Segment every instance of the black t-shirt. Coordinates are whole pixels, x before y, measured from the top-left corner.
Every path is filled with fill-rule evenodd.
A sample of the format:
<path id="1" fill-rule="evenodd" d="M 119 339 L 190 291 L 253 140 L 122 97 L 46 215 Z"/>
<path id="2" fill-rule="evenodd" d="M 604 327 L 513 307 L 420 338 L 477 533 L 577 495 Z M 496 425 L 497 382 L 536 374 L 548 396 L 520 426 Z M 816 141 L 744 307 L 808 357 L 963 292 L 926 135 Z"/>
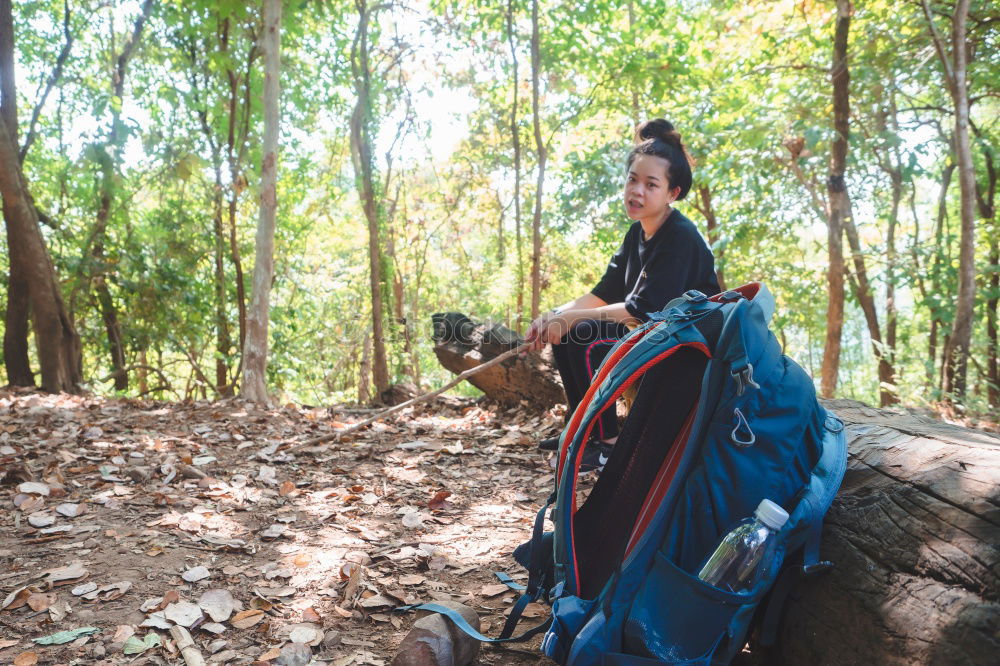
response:
<path id="1" fill-rule="evenodd" d="M 631 225 L 620 247 L 612 257 L 604 275 L 596 287 L 591 292 L 609 304 L 624 302 L 628 313 L 642 321 L 647 321 L 650 313 L 658 312 L 671 300 L 694 288 L 710 296 L 720 291 L 714 267 L 714 258 L 710 249 L 694 224 L 675 208 L 650 240 L 644 240 L 641 223 L 637 221 Z"/>

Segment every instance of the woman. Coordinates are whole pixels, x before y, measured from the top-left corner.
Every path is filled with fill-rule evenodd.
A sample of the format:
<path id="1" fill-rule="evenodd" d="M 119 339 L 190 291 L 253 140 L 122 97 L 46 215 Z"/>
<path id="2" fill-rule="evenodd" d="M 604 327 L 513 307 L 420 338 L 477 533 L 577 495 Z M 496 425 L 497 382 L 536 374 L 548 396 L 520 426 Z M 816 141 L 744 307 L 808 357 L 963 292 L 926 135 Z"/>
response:
<path id="1" fill-rule="evenodd" d="M 660 311 L 669 301 L 692 289 L 711 295 L 719 292 L 712 252 L 693 223 L 671 204 L 686 197 L 692 183 L 691 160 L 674 126 L 663 118 L 643 122 L 636 130 L 635 143 L 627 158 L 627 171 L 623 194 L 626 215 L 634 221 L 597 286 L 590 292 L 539 317 L 529 325 L 526 337 L 536 351 L 549 342 L 567 395 L 568 415 L 572 414 L 587 390 L 593 375 L 612 346 L 633 327 L 649 319 L 649 314 Z M 602 469 L 619 431 L 615 410 L 609 409 L 600 417 L 594 438 L 588 445 L 580 469 L 586 471 Z M 558 437 L 540 441 L 540 449 L 556 449 Z"/>

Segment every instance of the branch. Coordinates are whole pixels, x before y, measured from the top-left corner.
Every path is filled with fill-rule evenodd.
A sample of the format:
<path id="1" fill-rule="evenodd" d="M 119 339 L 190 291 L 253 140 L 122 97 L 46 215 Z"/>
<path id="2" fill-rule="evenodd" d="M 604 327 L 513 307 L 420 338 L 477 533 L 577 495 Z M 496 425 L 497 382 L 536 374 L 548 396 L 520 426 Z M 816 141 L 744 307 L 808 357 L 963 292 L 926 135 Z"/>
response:
<path id="1" fill-rule="evenodd" d="M 322 443 L 340 438 L 408 407 L 431 399 L 455 386 L 468 377 L 485 369 L 493 366 L 530 349 L 531 343 L 525 343 L 475 367 L 469 369 L 463 372 L 446 385 L 436 390 L 417 397 L 378 413 L 358 423 L 332 434 L 320 436 L 295 445 L 288 449 L 290 453 Z"/>
<path id="2" fill-rule="evenodd" d="M 754 73 L 768 72 L 768 71 L 789 69 L 794 70 L 814 70 L 829 76 L 830 70 L 828 67 L 801 63 L 803 64 L 771 65 L 760 65 L 751 70 Z"/>
<path id="3" fill-rule="evenodd" d="M 802 170 L 796 159 L 792 158 L 788 163 L 790 168 L 800 183 L 810 195 L 812 207 L 818 216 L 824 223 L 828 223 L 829 219 L 829 215 L 827 211 L 828 206 L 817 190 L 814 183 L 810 182 Z"/>
<path id="4" fill-rule="evenodd" d="M 64 15 L 63 30 L 65 37 L 65 42 L 58 56 L 52 71 L 44 84 L 44 88 L 33 110 L 27 134 L 24 143 L 19 152 L 19 159 L 22 164 L 28 151 L 37 136 L 36 126 L 42 110 L 49 94 L 62 75 L 63 68 L 68 57 L 74 40 L 70 31 L 70 13 L 68 0 L 64 0 Z"/>
<path id="5" fill-rule="evenodd" d="M 125 44 L 122 51 L 117 58 L 113 84 L 113 92 L 116 97 L 121 98 L 123 94 L 123 90 L 127 66 L 132 54 L 140 39 L 144 25 L 152 10 L 153 0 L 145 0 L 140 15 L 136 18 L 131 36 Z"/>
<path id="6" fill-rule="evenodd" d="M 943 43 L 934 23 L 928 0 L 921 0 L 921 5 L 925 15 L 935 48 L 941 61 L 945 77 L 949 90 L 954 90 L 955 86 L 955 77 L 951 62 L 947 55 Z"/>
<path id="7" fill-rule="evenodd" d="M 135 364 L 115 371 L 97 381 L 100 383 L 108 382 L 133 370 L 143 369 L 151 371 L 157 374 L 169 390 L 173 391 L 169 381 L 161 369 L 153 366 L 141 364 Z"/>

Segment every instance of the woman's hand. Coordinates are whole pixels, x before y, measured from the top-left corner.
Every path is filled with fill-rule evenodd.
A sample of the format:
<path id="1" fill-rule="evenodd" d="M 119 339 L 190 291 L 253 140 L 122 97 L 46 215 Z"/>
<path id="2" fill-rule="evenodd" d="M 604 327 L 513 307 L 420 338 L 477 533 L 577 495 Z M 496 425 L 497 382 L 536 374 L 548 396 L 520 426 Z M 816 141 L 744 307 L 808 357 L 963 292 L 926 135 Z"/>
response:
<path id="1" fill-rule="evenodd" d="M 558 343 L 565 335 L 569 328 L 569 322 L 563 315 L 550 311 L 540 316 L 530 324 L 525 337 L 527 342 L 531 344 L 530 350 L 536 351 L 550 343 Z"/>

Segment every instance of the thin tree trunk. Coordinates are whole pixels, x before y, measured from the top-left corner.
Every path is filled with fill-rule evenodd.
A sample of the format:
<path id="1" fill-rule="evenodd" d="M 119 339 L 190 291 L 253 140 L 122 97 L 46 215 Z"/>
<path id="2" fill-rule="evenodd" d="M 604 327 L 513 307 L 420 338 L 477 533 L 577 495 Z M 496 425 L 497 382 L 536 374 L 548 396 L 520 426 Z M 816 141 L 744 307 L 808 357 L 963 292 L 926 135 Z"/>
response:
<path id="1" fill-rule="evenodd" d="M 960 195 L 960 215 L 959 286 L 953 327 L 944 351 L 942 382 L 942 390 L 948 400 L 961 401 L 965 396 L 968 359 L 970 350 L 975 292 L 975 175 L 970 142 L 967 66 L 966 24 L 970 0 L 957 0 L 951 22 L 951 53 L 949 58 L 944 42 L 937 33 L 928 1 L 923 0 L 922 4 L 931 34 L 953 101 L 955 121 L 954 143 L 959 175 Z"/>
<path id="2" fill-rule="evenodd" d="M 105 144 L 99 148 L 99 161 L 101 172 L 96 219 L 89 240 L 89 250 L 90 270 L 87 278 L 91 280 L 107 336 L 115 389 L 121 391 L 128 388 L 128 375 L 123 337 L 117 309 L 108 282 L 105 246 L 113 199 L 114 179 L 120 160 L 121 149 L 123 141 L 120 105 L 112 105 L 111 125 Z M 151 13 L 153 0 L 146 0 L 133 25 L 132 32 L 115 59 L 115 67 L 112 74 L 111 91 L 114 97 L 122 100 L 128 64 L 141 38 L 145 23 Z"/>
<path id="3" fill-rule="evenodd" d="M 227 134 L 227 161 L 230 178 L 227 203 L 228 215 L 229 250 L 234 267 L 237 295 L 239 338 L 239 350 L 243 349 L 245 345 L 247 319 L 245 281 L 237 236 L 237 216 L 238 198 L 245 183 L 241 171 L 240 157 L 243 150 L 236 151 L 239 81 L 234 69 L 227 68 L 226 73 L 229 86 Z M 224 54 L 229 52 L 229 40 L 230 22 L 228 17 L 223 21 L 220 39 L 220 49 Z M 248 56 L 247 68 L 250 69 L 256 53 L 256 47 L 251 47 Z M 245 104 L 244 114 L 249 117 L 250 111 L 249 104 Z M 240 138 L 241 147 L 245 145 L 246 137 L 244 133 Z"/>
<path id="4" fill-rule="evenodd" d="M 268 403 L 266 380 L 270 291 L 274 272 L 274 240 L 277 200 L 276 194 L 279 128 L 280 52 L 281 0 L 263 0 L 264 25 L 261 46 L 265 58 L 263 101 L 265 123 L 261 175 L 261 200 L 255 246 L 255 260 L 252 290 L 252 300 L 247 323 L 247 332 L 243 355 L 243 372 L 241 396 L 260 405 Z"/>
<path id="5" fill-rule="evenodd" d="M 993 409 L 1000 408 L 1000 362 L 998 358 L 998 306 L 1000 306 L 1000 225 L 997 221 L 995 199 L 998 180 L 998 174 L 990 145 L 979 132 L 975 126 L 970 123 L 983 154 L 987 180 L 985 187 L 980 187 L 977 180 L 976 197 L 981 219 L 990 222 L 988 270 L 989 278 L 985 282 L 986 291 L 989 295 L 985 304 L 987 324 L 987 352 L 986 377 L 988 406 Z"/>
<path id="6" fill-rule="evenodd" d="M 384 338 L 383 267 L 380 233 L 380 213 L 375 189 L 371 131 L 371 98 L 368 32 L 371 15 L 366 0 L 357 0 L 356 4 L 359 14 L 359 21 L 352 51 L 352 67 L 357 98 L 350 122 L 351 151 L 355 169 L 357 187 L 368 226 L 369 236 L 369 258 L 370 292 L 372 307 L 373 366 L 372 371 L 376 396 L 381 395 L 389 386 L 389 379 Z"/>
<path id="7" fill-rule="evenodd" d="M 226 246 L 226 237 L 223 221 L 223 192 L 220 160 L 216 153 L 215 176 L 216 180 L 213 196 L 213 249 L 215 288 L 216 348 L 216 385 L 220 395 L 229 396 L 233 393 L 230 383 L 228 358 L 232 344 L 226 308 L 226 278 L 224 265 Z"/>
<path id="8" fill-rule="evenodd" d="M 8 208 L 9 217 L 5 217 L 9 255 L 21 257 L 31 308 L 42 376 L 42 387 L 49 392 L 76 391 L 82 379 L 81 347 L 79 338 L 64 305 L 56 276 L 37 222 L 38 218 L 27 192 L 21 172 L 17 146 L 8 133 L 6 123 L 0 122 L 0 194 Z"/>
<path id="9" fill-rule="evenodd" d="M 719 235 L 717 218 L 712 203 L 710 187 L 704 185 L 698 186 L 698 192 L 700 199 L 700 203 L 697 207 L 704 216 L 706 220 L 706 228 L 709 245 L 714 248 L 718 240 Z M 724 292 L 726 288 L 723 272 L 718 266 L 722 259 L 724 251 L 720 249 L 716 255 L 716 269 L 717 279 L 720 287 Z"/>
<path id="10" fill-rule="evenodd" d="M 372 337 L 369 331 L 366 330 L 362 347 L 362 353 L 358 369 L 359 373 L 357 386 L 358 390 L 357 394 L 358 404 L 370 404 L 372 400 L 370 384 L 371 373 Z"/>
<path id="11" fill-rule="evenodd" d="M 898 403 L 899 399 L 897 384 L 896 365 L 897 332 L 898 322 L 896 302 L 896 266 L 897 256 L 895 238 L 898 223 L 899 211 L 903 195 L 903 181 L 901 163 L 898 147 L 893 146 L 888 153 L 895 157 L 891 164 L 887 163 L 891 184 L 891 194 L 892 200 L 886 240 L 886 343 L 884 352 L 889 361 L 891 373 L 890 381 L 892 388 L 890 404 Z M 889 90 L 889 115 L 892 120 L 892 130 L 899 136 L 898 113 L 895 100 L 895 85 Z"/>
<path id="12" fill-rule="evenodd" d="M 517 263 L 516 274 L 517 283 L 516 294 L 516 309 L 518 320 L 523 315 L 524 293 L 523 249 L 522 234 L 521 199 L 521 150 L 519 126 L 517 118 L 519 99 L 519 82 L 517 50 L 515 44 L 515 39 L 513 15 L 513 0 L 508 0 L 506 18 L 507 24 L 508 42 L 511 54 L 513 74 L 513 97 L 510 124 L 513 150 L 514 154 L 514 194 L 516 259 Z"/>
<path id="13" fill-rule="evenodd" d="M 542 137 L 539 102 L 540 72 L 541 63 L 540 59 L 539 0 L 533 0 L 532 5 L 531 66 L 532 74 L 532 100 L 533 126 L 537 157 L 537 176 L 532 227 L 531 299 L 531 320 L 537 318 L 540 312 L 541 288 L 541 225 L 544 175 L 547 156 L 547 148 Z"/>
<path id="14" fill-rule="evenodd" d="M 842 240 L 843 220 L 850 215 L 850 200 L 847 193 L 845 177 L 849 124 L 849 71 L 847 65 L 847 50 L 851 9 L 849 0 L 837 0 L 837 9 L 831 77 L 833 93 L 835 136 L 831 148 L 830 172 L 828 180 L 829 207 L 828 226 L 828 297 L 827 328 L 821 375 L 821 394 L 830 399 L 835 393 L 839 368 L 844 311 L 844 262 Z"/>
<path id="15" fill-rule="evenodd" d="M 409 320 L 406 316 L 405 309 L 405 285 L 403 280 L 401 267 L 396 252 L 394 235 L 391 226 L 386 229 L 386 243 L 387 257 L 393 267 L 392 276 L 393 308 L 395 322 L 402 328 L 403 342 L 403 360 L 404 372 L 416 383 L 416 371 L 410 364 L 412 357 L 412 338 L 410 332 Z M 397 190 L 397 201 L 400 196 Z M 394 218 L 393 214 L 390 219 Z"/>
<path id="16" fill-rule="evenodd" d="M 930 275 L 931 279 L 931 293 L 936 299 L 940 299 L 942 287 L 942 276 L 944 260 L 944 227 L 947 214 L 947 195 L 956 165 L 953 161 L 948 163 L 943 170 L 939 194 L 934 239 L 934 257 L 931 267 Z M 936 373 L 938 353 L 938 332 L 944 320 L 943 303 L 937 302 L 931 309 L 931 329 L 928 341 L 928 356 L 930 363 L 928 370 L 928 383 L 932 385 L 936 383 L 935 377 Z M 949 141 L 949 145 L 953 146 L 953 142 Z"/>

